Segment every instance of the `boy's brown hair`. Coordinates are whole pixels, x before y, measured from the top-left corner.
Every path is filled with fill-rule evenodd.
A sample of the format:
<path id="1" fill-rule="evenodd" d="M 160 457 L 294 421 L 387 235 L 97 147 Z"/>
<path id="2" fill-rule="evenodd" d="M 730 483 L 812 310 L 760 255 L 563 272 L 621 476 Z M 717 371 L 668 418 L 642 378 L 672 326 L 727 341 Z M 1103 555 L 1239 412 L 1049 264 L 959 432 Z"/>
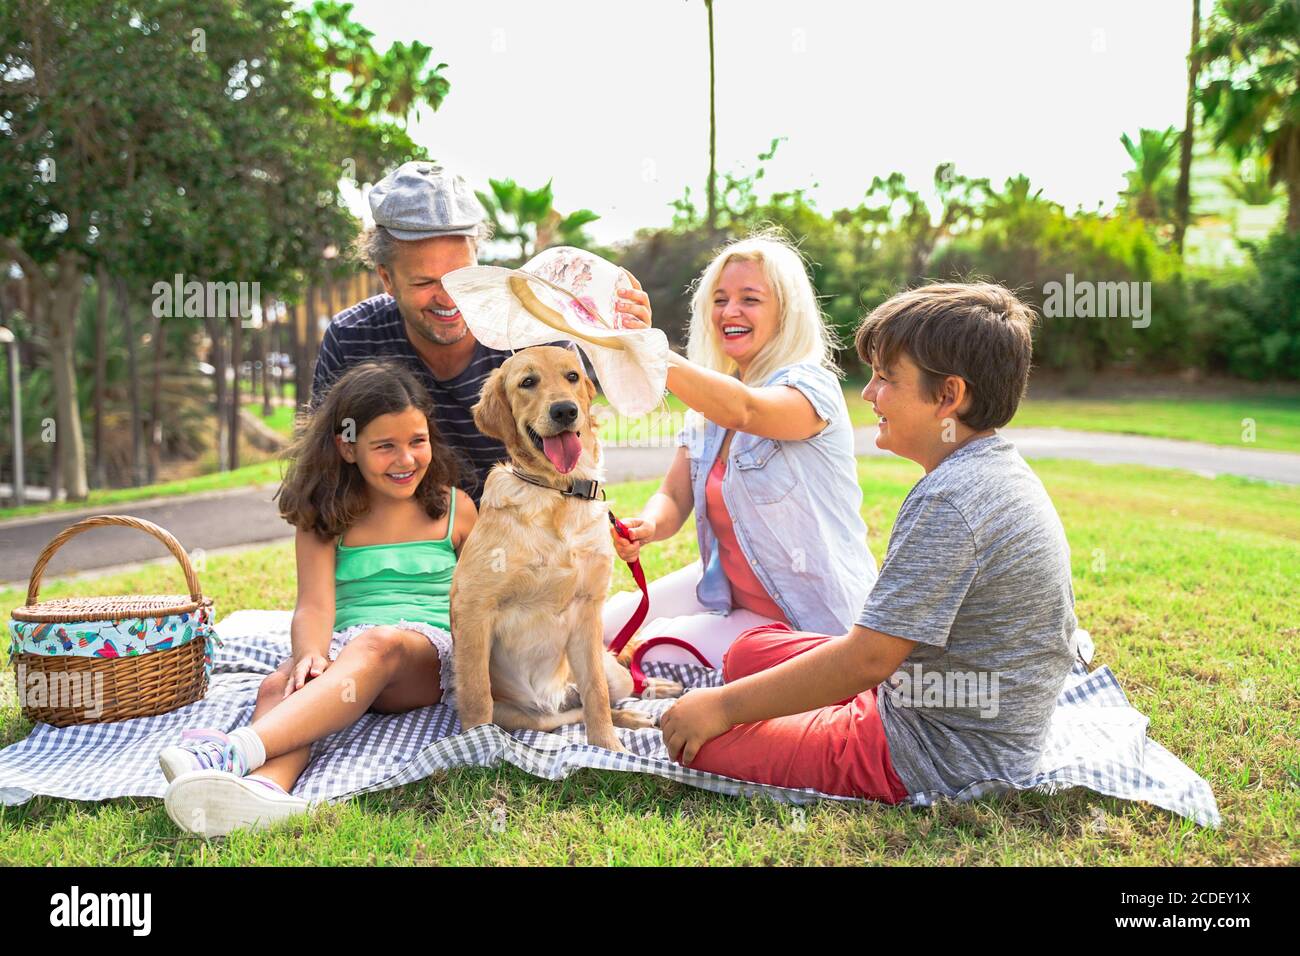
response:
<path id="1" fill-rule="evenodd" d="M 976 431 L 1002 427 L 1011 420 L 1026 390 L 1032 355 L 1031 331 L 1036 318 L 1034 311 L 1003 286 L 989 283 L 935 283 L 895 295 L 872 311 L 864 320 L 854 339 L 860 359 L 882 369 L 891 367 L 903 352 L 921 369 L 921 389 L 933 399 L 937 399 L 945 376 L 954 375 L 963 379 L 969 387 L 970 404 L 959 420 Z"/>
<path id="2" fill-rule="evenodd" d="M 447 512 L 458 472 L 453 452 L 443 443 L 435 423 L 433 404 L 426 389 L 411 371 L 398 363 L 369 361 L 350 368 L 331 387 L 316 410 L 299 420 L 296 438 L 286 453 L 289 465 L 278 493 L 280 515 L 297 529 L 313 531 L 323 539 L 337 537 L 369 510 L 369 496 L 365 480 L 357 466 L 342 459 L 334 440 L 340 433 L 355 440 L 371 421 L 383 414 L 400 413 L 413 406 L 425 415 L 432 454 L 430 464 L 413 495 L 431 519 L 437 519 Z"/>

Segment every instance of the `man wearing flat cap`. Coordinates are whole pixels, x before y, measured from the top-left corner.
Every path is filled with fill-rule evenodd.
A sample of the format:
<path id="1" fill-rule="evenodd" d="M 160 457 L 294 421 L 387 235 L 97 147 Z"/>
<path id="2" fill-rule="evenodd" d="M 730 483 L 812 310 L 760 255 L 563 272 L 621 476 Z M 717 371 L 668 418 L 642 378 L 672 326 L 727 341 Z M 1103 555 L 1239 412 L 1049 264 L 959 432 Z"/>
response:
<path id="1" fill-rule="evenodd" d="M 378 272 L 386 293 L 364 300 L 335 316 L 323 336 L 312 385 L 311 406 L 316 406 L 335 379 L 353 365 L 368 360 L 399 360 L 421 377 L 435 404 L 437 425 L 445 442 L 462 456 L 462 487 L 477 504 L 489 469 L 507 456 L 501 443 L 478 432 L 471 414 L 485 380 L 511 353 L 487 348 L 475 339 L 441 281 L 443 276 L 458 268 L 477 264 L 477 243 L 488 238 L 484 209 L 463 179 L 431 161 L 406 162 L 372 188 L 368 197 L 375 224 L 360 235 L 356 247 L 362 261 Z"/>

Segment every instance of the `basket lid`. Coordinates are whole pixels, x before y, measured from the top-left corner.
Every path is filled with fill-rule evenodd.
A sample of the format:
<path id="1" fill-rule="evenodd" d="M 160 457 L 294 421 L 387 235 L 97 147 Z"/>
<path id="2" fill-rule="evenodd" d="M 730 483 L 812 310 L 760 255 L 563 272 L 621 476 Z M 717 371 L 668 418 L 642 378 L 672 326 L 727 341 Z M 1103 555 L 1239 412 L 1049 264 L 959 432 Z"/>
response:
<path id="1" fill-rule="evenodd" d="M 129 618 L 155 617 L 192 612 L 212 605 L 211 599 L 201 598 L 197 601 L 189 595 L 116 595 L 79 598 L 64 598 L 45 601 L 15 609 L 10 614 L 16 621 L 47 623 L 66 623 L 80 621 L 96 621 Z"/>

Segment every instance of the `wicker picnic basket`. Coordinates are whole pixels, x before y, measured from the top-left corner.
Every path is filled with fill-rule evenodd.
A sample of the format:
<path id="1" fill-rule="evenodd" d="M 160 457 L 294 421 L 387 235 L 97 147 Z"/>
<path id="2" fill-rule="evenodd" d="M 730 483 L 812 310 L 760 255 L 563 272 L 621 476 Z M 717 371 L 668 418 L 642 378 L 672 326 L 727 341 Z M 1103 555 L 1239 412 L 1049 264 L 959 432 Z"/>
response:
<path id="1" fill-rule="evenodd" d="M 10 620 L 11 654 L 22 712 L 30 720 L 59 726 L 116 721 L 164 713 L 200 699 L 206 691 L 214 641 L 212 600 L 203 597 L 191 560 L 173 535 L 151 522 L 129 516 L 102 515 L 85 518 L 60 532 L 41 552 L 31 573 L 25 606 L 14 610 Z M 161 541 L 182 566 L 189 591 L 188 595 L 133 595 L 59 599 L 38 603 L 42 573 L 56 551 L 71 538 L 92 528 L 117 525 L 144 531 Z"/>

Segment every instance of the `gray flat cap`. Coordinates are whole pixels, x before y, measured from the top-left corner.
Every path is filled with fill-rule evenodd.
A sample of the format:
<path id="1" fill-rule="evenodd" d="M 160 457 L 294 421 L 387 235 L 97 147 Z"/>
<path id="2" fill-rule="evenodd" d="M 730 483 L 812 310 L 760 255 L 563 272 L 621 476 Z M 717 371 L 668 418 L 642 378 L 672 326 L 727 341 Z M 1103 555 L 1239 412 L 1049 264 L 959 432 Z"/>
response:
<path id="1" fill-rule="evenodd" d="M 376 225 L 383 226 L 398 240 L 413 241 L 439 236 L 477 236 L 485 217 L 485 211 L 463 178 L 430 161 L 411 161 L 403 164 L 373 187 L 369 194 L 369 204 Z"/>

